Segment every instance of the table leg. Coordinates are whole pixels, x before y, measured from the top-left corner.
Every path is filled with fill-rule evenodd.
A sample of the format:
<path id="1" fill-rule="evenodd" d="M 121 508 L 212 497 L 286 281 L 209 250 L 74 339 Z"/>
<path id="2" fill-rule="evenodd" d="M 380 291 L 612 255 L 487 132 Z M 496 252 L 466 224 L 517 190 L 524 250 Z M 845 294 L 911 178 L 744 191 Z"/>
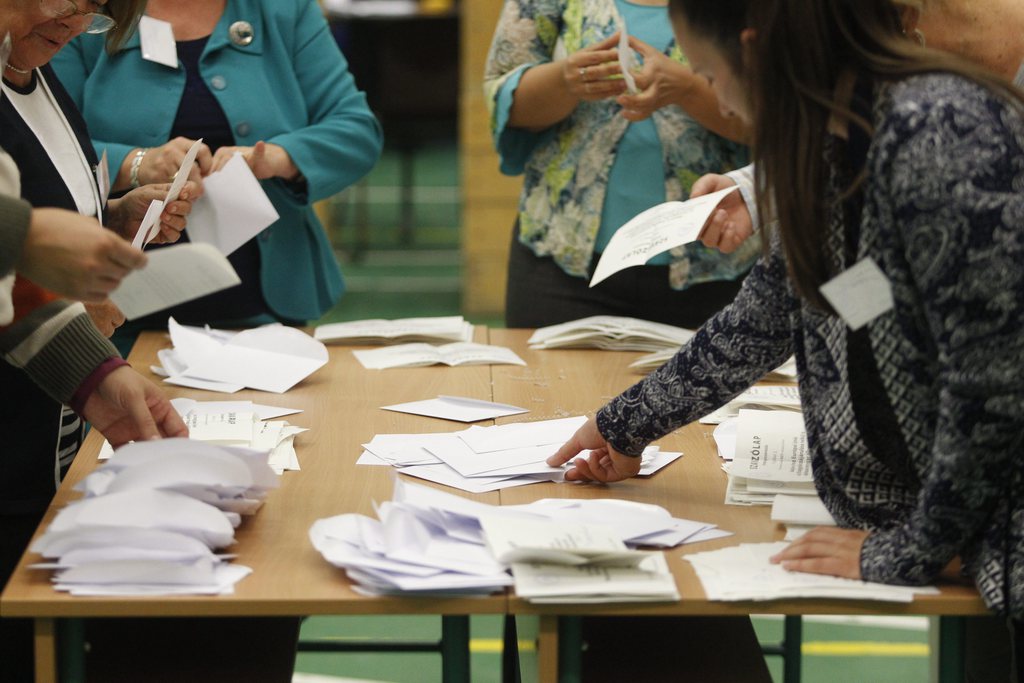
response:
<path id="1" fill-rule="evenodd" d="M 558 627 L 559 617 L 550 615 L 541 615 L 539 623 L 537 650 L 538 683 L 558 683 L 558 660 L 559 650 Z"/>
<path id="2" fill-rule="evenodd" d="M 940 616 L 939 621 L 939 683 L 959 683 L 964 680 L 964 670 L 965 617 Z"/>
<path id="3" fill-rule="evenodd" d="M 470 683 L 469 621 L 469 617 L 465 615 L 452 616 L 444 615 L 442 619 L 441 651 L 442 659 L 442 679 L 444 683 Z"/>
<path id="4" fill-rule="evenodd" d="M 57 658 L 55 624 L 53 619 L 45 618 L 35 618 L 34 623 L 34 634 L 35 678 L 36 683 L 57 683 Z"/>

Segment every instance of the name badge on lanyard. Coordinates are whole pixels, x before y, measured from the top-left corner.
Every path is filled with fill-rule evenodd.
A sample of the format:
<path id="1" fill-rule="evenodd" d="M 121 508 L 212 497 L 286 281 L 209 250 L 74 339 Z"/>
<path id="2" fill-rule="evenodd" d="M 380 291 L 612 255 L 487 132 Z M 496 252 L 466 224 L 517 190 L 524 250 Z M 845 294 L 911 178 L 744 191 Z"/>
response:
<path id="1" fill-rule="evenodd" d="M 856 331 L 872 320 L 892 309 L 894 305 L 891 282 L 871 257 L 867 257 L 820 287 L 819 291 L 851 329 Z"/>
<path id="2" fill-rule="evenodd" d="M 138 28 L 142 56 L 145 60 L 155 62 L 176 69 L 178 65 L 178 60 L 175 40 L 172 25 L 168 22 L 143 15 L 139 21 Z"/>

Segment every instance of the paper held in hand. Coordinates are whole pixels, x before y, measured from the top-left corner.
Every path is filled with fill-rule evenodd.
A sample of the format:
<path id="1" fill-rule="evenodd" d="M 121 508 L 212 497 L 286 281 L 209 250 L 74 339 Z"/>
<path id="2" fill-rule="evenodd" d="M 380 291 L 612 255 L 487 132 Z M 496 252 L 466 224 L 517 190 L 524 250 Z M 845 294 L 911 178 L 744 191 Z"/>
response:
<path id="1" fill-rule="evenodd" d="M 214 248 L 206 244 L 188 243 L 175 245 L 149 253 L 149 261 L 145 268 L 134 271 L 125 277 L 120 286 L 110 296 L 111 301 L 120 309 L 128 321 L 239 284 L 240 279 L 228 260 Z"/>
<path id="2" fill-rule="evenodd" d="M 622 226 L 613 236 L 602 254 L 590 283 L 592 287 L 619 271 L 629 267 L 643 264 L 656 255 L 678 246 L 696 241 L 699 237 L 707 220 L 725 197 L 739 188 L 732 187 L 683 202 L 674 201 L 660 204 L 641 213 Z"/>

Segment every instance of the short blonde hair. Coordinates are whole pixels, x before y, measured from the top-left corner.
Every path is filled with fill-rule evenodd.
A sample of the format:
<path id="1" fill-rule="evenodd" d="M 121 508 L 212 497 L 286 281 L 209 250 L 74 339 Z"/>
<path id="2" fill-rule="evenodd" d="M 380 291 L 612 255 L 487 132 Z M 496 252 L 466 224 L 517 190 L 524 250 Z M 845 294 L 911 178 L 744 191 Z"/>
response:
<path id="1" fill-rule="evenodd" d="M 107 12 L 116 23 L 116 27 L 109 32 L 106 37 L 106 48 L 109 53 L 116 52 L 125 41 L 135 30 L 139 19 L 144 12 L 147 0 L 110 0 L 106 5 Z"/>

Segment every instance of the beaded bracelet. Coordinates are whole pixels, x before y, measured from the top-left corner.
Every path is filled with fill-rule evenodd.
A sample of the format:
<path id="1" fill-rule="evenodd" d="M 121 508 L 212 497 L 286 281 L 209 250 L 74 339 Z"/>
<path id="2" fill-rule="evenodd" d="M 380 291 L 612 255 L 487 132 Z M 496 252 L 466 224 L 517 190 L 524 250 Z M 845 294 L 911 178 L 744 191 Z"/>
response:
<path id="1" fill-rule="evenodd" d="M 139 172 L 142 161 L 144 157 L 149 150 L 146 148 L 139 148 L 135 153 L 130 166 L 130 185 L 132 189 L 140 187 L 139 178 Z"/>

